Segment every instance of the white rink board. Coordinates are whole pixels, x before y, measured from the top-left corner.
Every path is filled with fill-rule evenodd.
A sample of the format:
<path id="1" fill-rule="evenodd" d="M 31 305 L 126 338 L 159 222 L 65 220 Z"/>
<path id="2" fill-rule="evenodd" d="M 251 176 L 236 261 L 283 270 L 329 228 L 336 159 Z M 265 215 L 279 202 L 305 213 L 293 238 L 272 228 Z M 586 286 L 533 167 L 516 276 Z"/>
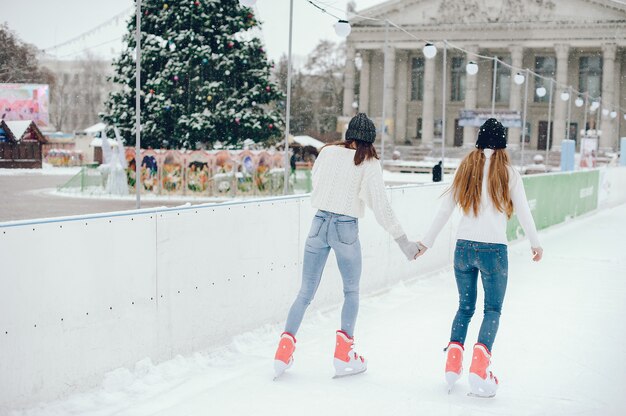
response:
<path id="1" fill-rule="evenodd" d="M 626 202 L 626 167 L 613 167 L 600 169 L 600 182 L 598 195 L 600 208 L 609 208 Z"/>
<path id="2" fill-rule="evenodd" d="M 147 356 L 157 362 L 226 344 L 232 336 L 268 323 L 283 323 L 300 284 L 303 247 L 315 210 L 310 207 L 308 195 L 215 205 L 204 205 L 169 209 L 133 211 L 92 216 L 0 224 L 0 408 L 53 399 L 100 384 L 104 373 L 120 367 L 130 367 Z M 383 289 L 400 280 L 422 275 L 449 265 L 452 258 L 454 235 L 458 217 L 453 217 L 427 255 L 409 264 L 388 234 L 377 224 L 370 210 L 359 223 L 363 257 L 362 294 Z M 418 239 L 425 233 L 439 205 L 438 199 L 447 185 L 429 184 L 393 188 L 387 191 L 390 201 L 409 238 Z M 331 253 L 318 293 L 308 312 L 338 304 L 342 301 L 341 281 L 335 259 Z M 626 201 L 626 168 L 605 169 L 604 176 L 613 186 L 602 207 Z"/>
<path id="3" fill-rule="evenodd" d="M 27 222 L 2 224 L 0 239 L 3 266 L 0 284 L 0 405 L 12 405 L 54 398 L 98 384 L 105 372 L 124 366 L 129 367 L 146 356 L 158 361 L 228 343 L 231 336 L 267 323 L 283 322 L 299 287 L 304 244 L 315 210 L 310 207 L 308 196 L 215 205 L 208 205 Z M 364 262 L 361 288 L 363 293 L 379 290 L 394 282 L 442 267 L 450 258 L 450 226 L 442 235 L 432 254 L 417 262 L 409 263 L 386 232 L 377 223 L 369 211 L 359 224 Z M 398 187 L 387 192 L 409 238 L 417 239 L 425 230 L 437 207 L 436 199 L 445 185 Z M 335 258 L 331 255 L 317 296 L 310 310 L 328 307 L 342 301 L 341 281 Z"/>

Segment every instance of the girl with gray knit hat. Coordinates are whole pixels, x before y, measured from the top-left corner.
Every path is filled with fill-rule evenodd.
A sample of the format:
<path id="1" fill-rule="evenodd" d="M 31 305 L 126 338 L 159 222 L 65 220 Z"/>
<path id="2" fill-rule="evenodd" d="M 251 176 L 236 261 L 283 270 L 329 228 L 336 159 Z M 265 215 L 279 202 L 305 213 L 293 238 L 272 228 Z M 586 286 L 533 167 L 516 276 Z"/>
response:
<path id="1" fill-rule="evenodd" d="M 335 253 L 343 282 L 344 301 L 341 316 L 341 329 L 336 332 L 336 347 L 334 357 L 335 377 L 352 375 L 364 372 L 367 367 L 367 361 L 354 351 L 354 331 L 359 305 L 359 283 L 361 274 L 362 260 L 358 229 L 358 218 L 363 217 L 366 204 L 372 210 L 379 224 L 391 234 L 408 260 L 413 260 L 419 252 L 418 244 L 408 240 L 387 199 L 380 165 L 374 145 L 376 130 L 373 122 L 362 112 L 350 120 L 344 141 L 325 146 L 320 153 L 313 167 L 313 191 L 311 195 L 311 205 L 319 211 L 315 214 L 306 242 L 303 262 L 302 285 L 288 315 L 285 330 L 281 336 L 275 356 L 275 373 L 277 378 L 292 365 L 296 341 L 295 337 L 307 308 L 313 298 L 318 287 L 327 258 L 332 248 Z"/>

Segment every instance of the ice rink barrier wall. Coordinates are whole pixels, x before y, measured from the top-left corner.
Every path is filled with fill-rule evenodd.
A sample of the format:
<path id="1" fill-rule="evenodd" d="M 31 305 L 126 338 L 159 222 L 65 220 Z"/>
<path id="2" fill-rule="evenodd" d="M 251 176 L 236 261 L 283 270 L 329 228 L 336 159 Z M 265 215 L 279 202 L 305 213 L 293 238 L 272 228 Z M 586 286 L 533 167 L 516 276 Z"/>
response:
<path id="1" fill-rule="evenodd" d="M 281 327 L 300 284 L 303 247 L 314 211 L 307 195 L 220 204 L 146 210 L 0 224 L 0 410 L 51 399 L 100 384 L 105 373 L 120 367 L 131 367 L 146 356 L 157 362 L 227 344 L 233 335 L 270 323 Z M 600 177 L 609 184 L 603 207 L 626 201 L 626 168 L 598 171 L 525 177 L 525 185 L 533 205 L 535 218 L 542 228 L 598 208 Z M 379 291 L 403 279 L 418 277 L 450 264 L 458 215 L 450 221 L 427 256 L 409 264 L 388 234 L 376 223 L 370 210 L 360 222 L 360 238 L 363 249 L 362 294 Z M 432 184 L 390 188 L 387 196 L 410 239 L 417 239 L 426 232 L 446 185 Z M 320 287 L 310 311 L 335 305 L 341 302 L 341 280 L 332 252 Z M 567 187 L 563 194 L 553 192 L 556 183 Z M 552 207 L 559 212 L 543 223 L 541 217 L 553 213 Z M 520 235 L 512 224 L 512 236 Z M 560 205 L 544 202 L 545 197 Z"/>

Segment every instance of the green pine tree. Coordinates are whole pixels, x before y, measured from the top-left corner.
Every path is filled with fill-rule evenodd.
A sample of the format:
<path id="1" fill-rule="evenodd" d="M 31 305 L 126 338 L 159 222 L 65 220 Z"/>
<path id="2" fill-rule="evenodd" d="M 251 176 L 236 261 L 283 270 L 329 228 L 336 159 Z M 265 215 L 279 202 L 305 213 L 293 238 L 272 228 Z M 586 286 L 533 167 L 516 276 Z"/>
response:
<path id="1" fill-rule="evenodd" d="M 143 0 L 142 5 L 142 60 L 141 81 L 142 147 L 195 149 L 201 144 L 211 149 L 216 141 L 229 146 L 238 146 L 248 138 L 259 144 L 280 136 L 284 116 L 275 106 L 282 102 L 284 95 L 270 77 L 271 65 L 260 41 L 252 32 L 260 25 L 250 9 L 240 5 L 238 0 Z M 106 111 L 101 116 L 106 124 L 118 126 L 127 144 L 135 145 L 135 16 L 129 22 L 125 42 L 127 46 L 114 64 L 115 72 L 111 80 L 121 87 L 111 92 L 106 103 Z"/>

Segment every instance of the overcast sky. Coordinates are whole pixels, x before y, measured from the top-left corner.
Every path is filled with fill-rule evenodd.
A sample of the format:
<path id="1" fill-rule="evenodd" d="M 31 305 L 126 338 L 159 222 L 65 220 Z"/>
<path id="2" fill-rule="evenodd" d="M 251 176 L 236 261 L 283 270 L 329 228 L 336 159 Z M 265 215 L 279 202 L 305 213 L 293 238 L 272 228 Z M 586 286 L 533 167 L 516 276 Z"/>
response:
<path id="1" fill-rule="evenodd" d="M 33 44 L 42 49 L 49 48 L 72 39 L 109 20 L 113 17 L 127 10 L 129 17 L 134 1 L 128 0 L 0 0 L 0 22 L 6 22 L 19 36 L 22 40 Z M 339 40 L 332 26 L 336 19 L 322 13 L 305 0 L 294 0 L 294 10 L 293 54 L 305 57 L 321 39 Z M 288 48 L 289 0 L 258 0 L 254 11 L 263 23 L 262 29 L 263 35 L 270 58 L 277 60 Z M 102 56 L 110 56 L 117 53 L 121 45 L 120 38 L 125 31 L 125 19 L 111 22 L 96 32 L 75 41 L 63 47 L 50 52 L 64 59 L 79 57 L 87 50 Z M 315 0 L 327 10 L 343 18 L 346 14 L 330 8 L 333 7 L 345 11 L 347 0 Z M 381 0 L 357 0 L 357 11 L 384 2 Z"/>

